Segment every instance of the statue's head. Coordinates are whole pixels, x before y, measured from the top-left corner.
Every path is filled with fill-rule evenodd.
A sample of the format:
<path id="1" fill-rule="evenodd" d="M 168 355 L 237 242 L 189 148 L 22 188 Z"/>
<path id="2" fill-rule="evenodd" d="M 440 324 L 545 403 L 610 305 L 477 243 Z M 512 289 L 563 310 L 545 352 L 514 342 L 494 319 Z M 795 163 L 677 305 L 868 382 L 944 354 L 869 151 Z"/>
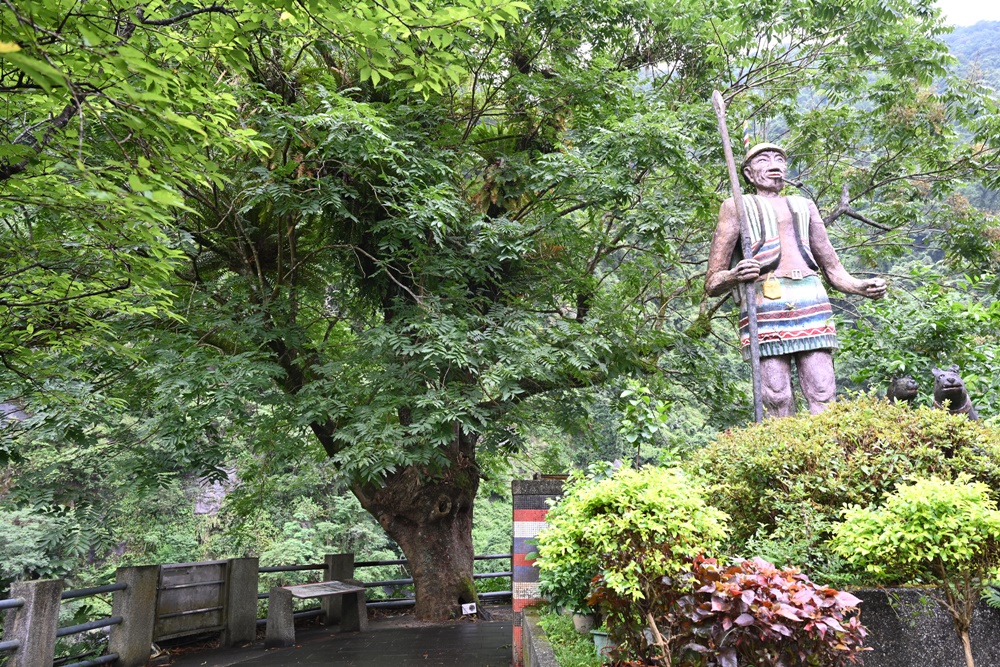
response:
<path id="1" fill-rule="evenodd" d="M 770 143 L 759 143 L 752 147 L 747 153 L 743 163 L 743 173 L 745 181 L 754 186 L 758 192 L 765 191 L 780 192 L 783 188 L 787 165 L 787 157 L 785 151 L 780 146 Z"/>

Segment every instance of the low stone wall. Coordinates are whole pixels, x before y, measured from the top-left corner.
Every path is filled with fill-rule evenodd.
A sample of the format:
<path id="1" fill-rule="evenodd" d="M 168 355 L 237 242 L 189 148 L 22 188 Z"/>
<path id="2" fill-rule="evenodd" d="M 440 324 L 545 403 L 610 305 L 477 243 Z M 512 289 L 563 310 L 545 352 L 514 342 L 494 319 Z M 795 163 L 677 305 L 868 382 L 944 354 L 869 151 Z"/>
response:
<path id="1" fill-rule="evenodd" d="M 539 622 L 539 615 L 535 609 L 527 608 L 522 613 L 522 658 L 524 667 L 559 667 L 552 648 Z"/>
<path id="2" fill-rule="evenodd" d="M 939 605 L 917 588 L 850 591 L 862 600 L 861 619 L 869 632 L 865 643 L 873 649 L 864 653 L 864 667 L 965 667 L 963 649 L 950 617 Z M 1000 611 L 992 608 L 981 602 L 976 611 L 970 633 L 974 659 L 977 667 L 1000 667 Z"/>
<path id="3" fill-rule="evenodd" d="M 861 618 L 869 633 L 865 643 L 874 650 L 863 653 L 865 667 L 965 667 L 963 650 L 949 615 L 918 589 L 898 589 L 850 591 L 862 600 Z M 980 602 L 975 615 L 970 633 L 974 659 L 977 667 L 1000 667 L 1000 611 Z M 559 667 L 550 644 L 539 624 L 538 611 L 528 607 L 522 613 L 522 658 L 524 667 Z"/>

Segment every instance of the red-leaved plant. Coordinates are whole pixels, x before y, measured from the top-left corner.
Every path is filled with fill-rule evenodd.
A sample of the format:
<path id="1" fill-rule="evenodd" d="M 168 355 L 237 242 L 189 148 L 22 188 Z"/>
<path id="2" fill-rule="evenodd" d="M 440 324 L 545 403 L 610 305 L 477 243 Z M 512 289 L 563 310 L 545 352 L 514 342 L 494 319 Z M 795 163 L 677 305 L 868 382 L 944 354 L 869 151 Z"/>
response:
<path id="1" fill-rule="evenodd" d="M 851 594 L 815 584 L 797 569 L 780 570 L 763 559 L 746 560 L 727 567 L 720 566 L 715 559 L 699 557 L 692 562 L 690 593 L 677 597 L 663 621 L 670 629 L 670 653 L 677 657 L 673 664 L 683 667 L 732 667 L 755 665 L 771 667 L 841 667 L 858 664 L 866 631 L 856 614 L 847 618 L 849 613 L 857 610 L 860 600 Z"/>

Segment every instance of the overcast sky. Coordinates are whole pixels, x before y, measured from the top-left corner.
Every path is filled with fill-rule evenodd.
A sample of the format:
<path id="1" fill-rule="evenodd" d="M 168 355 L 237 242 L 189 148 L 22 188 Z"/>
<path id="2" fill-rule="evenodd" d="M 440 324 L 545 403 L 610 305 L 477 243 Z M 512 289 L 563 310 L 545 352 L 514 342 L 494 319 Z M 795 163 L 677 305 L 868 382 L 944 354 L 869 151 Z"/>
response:
<path id="1" fill-rule="evenodd" d="M 937 0 L 937 4 L 943 11 L 947 23 L 958 26 L 968 26 L 980 21 L 1000 21 L 1000 1 L 994 0 Z"/>

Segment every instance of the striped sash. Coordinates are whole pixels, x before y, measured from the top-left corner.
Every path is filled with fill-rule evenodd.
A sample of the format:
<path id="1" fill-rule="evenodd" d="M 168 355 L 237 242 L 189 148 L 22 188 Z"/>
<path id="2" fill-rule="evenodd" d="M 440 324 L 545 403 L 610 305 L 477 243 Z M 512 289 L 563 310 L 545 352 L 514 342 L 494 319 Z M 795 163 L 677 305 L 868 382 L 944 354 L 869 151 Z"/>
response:
<path id="1" fill-rule="evenodd" d="M 762 273 L 774 270 L 778 266 L 782 251 L 779 238 L 776 212 L 768 199 L 754 195 L 743 195 L 744 206 L 748 216 L 752 257 L 760 263 Z M 809 238 L 810 217 L 808 200 L 798 196 L 787 196 L 786 200 L 792 215 L 794 227 L 800 251 L 808 266 L 816 271 L 818 267 L 810 249 Z"/>

